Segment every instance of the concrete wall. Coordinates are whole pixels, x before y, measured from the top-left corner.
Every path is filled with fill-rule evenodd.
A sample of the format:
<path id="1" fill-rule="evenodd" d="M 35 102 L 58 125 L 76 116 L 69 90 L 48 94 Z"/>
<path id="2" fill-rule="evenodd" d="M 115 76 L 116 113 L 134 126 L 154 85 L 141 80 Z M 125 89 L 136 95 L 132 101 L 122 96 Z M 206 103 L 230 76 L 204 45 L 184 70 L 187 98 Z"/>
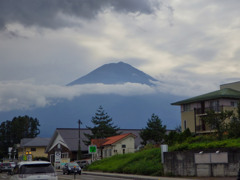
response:
<path id="1" fill-rule="evenodd" d="M 231 151 L 221 152 L 216 153 L 216 151 L 210 152 L 204 152 L 199 154 L 199 152 L 190 152 L 192 151 L 184 152 L 168 152 L 164 153 L 164 174 L 166 175 L 185 176 L 196 176 L 200 177 L 209 176 L 219 177 L 228 176 L 237 176 L 239 167 L 240 157 L 240 151 L 238 150 L 229 150 Z"/>

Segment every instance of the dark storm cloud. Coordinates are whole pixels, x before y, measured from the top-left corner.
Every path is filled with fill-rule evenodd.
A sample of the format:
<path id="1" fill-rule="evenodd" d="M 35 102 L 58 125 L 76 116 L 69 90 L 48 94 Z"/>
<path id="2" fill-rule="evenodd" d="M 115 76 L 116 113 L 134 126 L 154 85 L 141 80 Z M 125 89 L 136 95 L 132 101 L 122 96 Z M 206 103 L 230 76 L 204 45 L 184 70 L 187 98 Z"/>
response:
<path id="1" fill-rule="evenodd" d="M 87 19 L 91 19 L 95 17 L 99 13 L 108 8 L 111 8 L 118 12 L 123 12 L 142 13 L 149 14 L 153 13 L 155 8 L 159 7 L 160 3 L 154 0 L 92 0 L 0 0 L 0 29 L 6 28 L 6 24 L 11 23 L 17 22 L 26 26 L 33 26 L 33 25 L 46 27 L 49 28 L 56 28 L 65 27 L 74 24 L 70 24 L 67 20 L 60 18 L 59 14 L 64 14 L 68 16 L 72 16 Z"/>

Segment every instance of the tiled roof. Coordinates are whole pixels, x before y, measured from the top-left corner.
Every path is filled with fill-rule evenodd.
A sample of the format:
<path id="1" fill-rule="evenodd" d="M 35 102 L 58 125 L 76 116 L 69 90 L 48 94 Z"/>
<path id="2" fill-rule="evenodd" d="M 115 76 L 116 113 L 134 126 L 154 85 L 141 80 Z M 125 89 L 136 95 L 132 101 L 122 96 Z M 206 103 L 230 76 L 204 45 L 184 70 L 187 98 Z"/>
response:
<path id="1" fill-rule="evenodd" d="M 223 89 L 212 92 L 198 96 L 187 99 L 173 103 L 171 104 L 174 105 L 179 105 L 191 103 L 203 101 L 210 100 L 218 99 L 223 98 L 240 99 L 240 91 L 235 90 L 228 88 L 224 88 L 226 89 Z"/>
<path id="2" fill-rule="evenodd" d="M 50 138 L 46 138 L 37 137 L 33 138 L 25 138 L 21 140 L 20 145 L 22 147 L 47 147 L 48 143 L 50 142 Z"/>
<path id="3" fill-rule="evenodd" d="M 125 133 L 127 134 L 123 134 L 115 136 L 110 137 L 103 139 L 94 139 L 92 140 L 92 144 L 97 145 L 97 147 L 109 145 L 113 144 L 129 136 L 133 136 L 134 138 L 137 136 L 131 133 Z"/>
<path id="4" fill-rule="evenodd" d="M 105 139 L 92 139 L 91 142 L 92 145 L 96 145 L 98 148 L 102 146 L 107 140 Z"/>

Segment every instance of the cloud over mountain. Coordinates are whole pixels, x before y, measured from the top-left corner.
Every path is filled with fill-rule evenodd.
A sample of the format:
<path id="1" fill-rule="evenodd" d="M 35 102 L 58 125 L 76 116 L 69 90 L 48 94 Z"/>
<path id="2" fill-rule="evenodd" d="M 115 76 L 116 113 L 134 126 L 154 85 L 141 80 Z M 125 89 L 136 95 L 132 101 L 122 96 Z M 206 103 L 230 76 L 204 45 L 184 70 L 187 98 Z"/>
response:
<path id="1" fill-rule="evenodd" d="M 152 87 L 153 83 L 151 82 L 157 82 L 157 80 L 133 67 L 128 64 L 121 62 L 117 63 L 114 63 L 103 65 L 87 75 L 69 84 L 72 86 L 48 85 L 37 85 L 30 81 L 16 81 L 0 82 L 0 95 L 1 99 L 0 104 L 0 111 L 7 111 L 19 109 L 28 109 L 49 106 L 53 105 L 58 102 L 59 99 L 64 99 L 71 100 L 76 97 L 84 95 L 95 94 L 113 94 L 125 96 L 148 94 L 156 93 L 157 89 L 156 87 Z"/>
<path id="2" fill-rule="evenodd" d="M 97 83 L 99 84 L 90 84 L 70 86 L 48 85 L 37 85 L 32 83 L 26 82 L 7 82 L 1 83 L 0 81 L 0 111 L 6 111 L 22 109 L 28 109 L 48 106 L 50 105 L 54 105 L 59 101 L 56 99 L 64 99 L 71 100 L 76 97 L 84 95 L 97 94 L 115 94 L 125 96 L 151 94 L 156 92 L 156 89 L 146 85 L 135 83 L 129 83 L 114 85 L 108 85 Z"/>

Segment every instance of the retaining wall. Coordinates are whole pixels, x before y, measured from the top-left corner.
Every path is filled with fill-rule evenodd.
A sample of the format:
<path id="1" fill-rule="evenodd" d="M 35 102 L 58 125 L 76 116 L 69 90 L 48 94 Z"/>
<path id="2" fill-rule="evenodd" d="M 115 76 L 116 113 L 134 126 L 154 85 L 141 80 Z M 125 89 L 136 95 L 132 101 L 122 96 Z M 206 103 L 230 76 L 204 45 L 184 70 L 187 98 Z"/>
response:
<path id="1" fill-rule="evenodd" d="M 237 176 L 239 167 L 240 157 L 240 150 L 229 150 L 225 151 L 221 150 L 212 150 L 208 151 L 198 151 L 176 152 L 164 152 L 164 171 L 165 175 L 182 176 L 212 176 L 216 177 L 231 176 Z"/>

